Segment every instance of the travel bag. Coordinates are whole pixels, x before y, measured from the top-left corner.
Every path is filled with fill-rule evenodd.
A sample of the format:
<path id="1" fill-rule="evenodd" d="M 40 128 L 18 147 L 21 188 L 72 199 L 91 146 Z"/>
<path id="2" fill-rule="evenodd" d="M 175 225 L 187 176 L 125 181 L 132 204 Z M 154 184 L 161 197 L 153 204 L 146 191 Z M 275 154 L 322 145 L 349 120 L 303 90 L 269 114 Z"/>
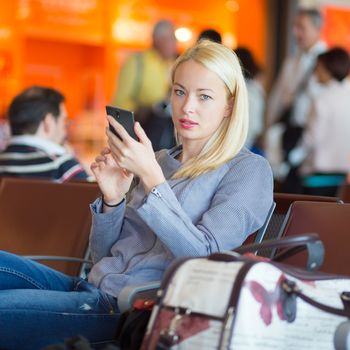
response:
<path id="1" fill-rule="evenodd" d="M 181 259 L 174 263 L 167 273 L 158 292 L 158 298 L 151 315 L 141 349 L 148 350 L 159 349 L 200 350 L 223 349 L 247 350 L 276 349 L 346 349 L 348 336 L 350 309 L 350 277 L 327 274 L 294 267 L 280 263 L 243 256 L 234 252 L 217 253 L 209 257 Z M 313 242 L 316 246 L 320 243 L 315 240 L 306 243 L 312 252 Z M 315 268 L 315 261 L 309 260 L 309 267 Z"/>

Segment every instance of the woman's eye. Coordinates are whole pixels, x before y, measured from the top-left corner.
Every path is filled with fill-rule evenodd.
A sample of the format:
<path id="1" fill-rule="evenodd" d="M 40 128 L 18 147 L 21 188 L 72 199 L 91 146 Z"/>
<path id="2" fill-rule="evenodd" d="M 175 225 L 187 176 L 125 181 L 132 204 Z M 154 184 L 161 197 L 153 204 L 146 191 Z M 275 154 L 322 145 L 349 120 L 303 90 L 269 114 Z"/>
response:
<path id="1" fill-rule="evenodd" d="M 203 94 L 199 96 L 201 97 L 200 98 L 203 100 L 207 100 L 211 99 L 211 97 L 207 95 Z"/>
<path id="2" fill-rule="evenodd" d="M 179 89 L 175 89 L 174 92 L 177 96 L 183 96 L 184 95 L 184 91 L 183 91 Z"/>

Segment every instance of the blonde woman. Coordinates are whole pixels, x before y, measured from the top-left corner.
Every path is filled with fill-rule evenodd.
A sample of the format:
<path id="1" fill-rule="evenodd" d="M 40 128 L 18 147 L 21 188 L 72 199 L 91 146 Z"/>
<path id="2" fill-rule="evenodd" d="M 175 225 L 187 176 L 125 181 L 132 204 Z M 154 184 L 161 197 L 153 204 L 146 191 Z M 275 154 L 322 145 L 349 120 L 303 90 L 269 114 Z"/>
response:
<path id="1" fill-rule="evenodd" d="M 232 50 L 220 44 L 207 41 L 202 41 L 178 58 L 172 71 L 172 92 L 171 97 L 172 115 L 179 145 L 175 148 L 154 153 L 149 140 L 139 125 L 134 126 L 140 142 L 131 138 L 122 126 L 110 117 L 107 118 L 121 137 L 122 141 L 107 129 L 109 148 L 102 151 L 91 167 L 103 195 L 92 204 L 93 223 L 90 244 L 94 265 L 89 275 L 89 282 L 79 279 L 74 279 L 42 266 L 7 253 L 0 254 L 0 262 L 6 261 L 6 265 L 30 266 L 30 270 L 23 268 L 11 272 L 18 281 L 18 273 L 25 275 L 24 286 L 6 283 L 7 289 L 22 288 L 33 288 L 23 290 L 21 299 L 16 301 L 16 307 L 22 310 L 12 325 L 1 321 L 3 317 L 9 317 L 4 309 L 10 310 L 15 303 L 14 299 L 5 301 L 0 297 L 0 322 L 5 328 L 0 329 L 0 348 L 37 349 L 45 344 L 62 341 L 64 337 L 79 334 L 86 336 L 92 343 L 107 341 L 113 337 L 119 314 L 117 300 L 120 290 L 126 285 L 161 279 L 165 270 L 175 258 L 183 256 L 204 256 L 218 251 L 229 250 L 241 245 L 248 235 L 262 226 L 273 200 L 273 181 L 270 167 L 266 160 L 244 148 L 248 125 L 247 95 L 244 80 L 238 60 Z M 0 290 L 4 284 L 2 275 L 0 271 Z M 133 178 L 137 184 L 129 191 Z M 35 339 L 32 334 L 40 334 L 40 338 Z"/>

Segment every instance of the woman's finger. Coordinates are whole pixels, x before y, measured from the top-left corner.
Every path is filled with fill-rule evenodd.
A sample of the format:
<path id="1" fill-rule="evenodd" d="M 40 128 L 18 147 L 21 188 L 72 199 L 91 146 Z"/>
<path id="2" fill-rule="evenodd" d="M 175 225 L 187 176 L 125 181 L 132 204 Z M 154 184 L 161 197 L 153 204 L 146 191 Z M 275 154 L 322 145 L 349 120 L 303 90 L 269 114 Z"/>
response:
<path id="1" fill-rule="evenodd" d="M 117 139 L 118 137 L 119 136 L 122 139 L 118 141 L 124 142 L 127 141 L 128 143 L 129 139 L 132 139 L 127 132 L 124 127 L 113 118 L 111 116 L 107 116 L 107 118 L 109 122 L 115 130 L 118 135 L 118 136 L 116 136 Z M 109 130 L 109 133 L 114 134 L 113 132 Z"/>
<path id="2" fill-rule="evenodd" d="M 111 153 L 107 155 L 106 156 L 106 164 L 110 166 L 114 166 L 115 165 L 115 161 L 112 154 Z"/>
<path id="3" fill-rule="evenodd" d="M 122 150 L 117 146 L 112 142 L 114 141 L 109 140 L 107 141 L 110 147 L 111 151 L 111 156 L 113 156 L 113 158 L 117 157 L 121 157 L 122 155 Z"/>
<path id="4" fill-rule="evenodd" d="M 101 162 L 102 162 L 106 161 L 106 157 L 102 155 L 98 155 L 95 159 L 95 161 L 96 163 Z"/>
<path id="5" fill-rule="evenodd" d="M 148 145 L 152 145 L 151 142 L 145 132 L 141 126 L 139 122 L 135 122 L 134 129 L 135 132 L 138 137 L 140 142 L 145 145 L 150 146 Z"/>
<path id="6" fill-rule="evenodd" d="M 122 140 L 118 137 L 107 127 L 105 130 L 105 133 L 107 137 L 107 141 L 112 141 L 112 142 L 120 147 L 122 144 Z"/>
<path id="7" fill-rule="evenodd" d="M 102 155 L 106 155 L 111 153 L 111 150 L 107 147 L 106 147 L 103 149 L 102 150 L 100 154 Z"/>
<path id="8" fill-rule="evenodd" d="M 100 165 L 94 162 L 94 163 L 91 164 L 90 167 L 91 170 L 95 176 L 99 174 L 98 173 L 100 169 Z"/>

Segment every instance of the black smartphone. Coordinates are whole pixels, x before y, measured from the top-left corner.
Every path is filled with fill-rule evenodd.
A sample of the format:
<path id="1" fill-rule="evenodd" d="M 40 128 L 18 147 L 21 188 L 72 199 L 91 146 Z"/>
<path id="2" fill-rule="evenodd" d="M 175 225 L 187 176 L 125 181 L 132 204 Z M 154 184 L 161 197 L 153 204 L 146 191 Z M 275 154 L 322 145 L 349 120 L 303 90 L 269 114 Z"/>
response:
<path id="1" fill-rule="evenodd" d="M 131 137 L 138 141 L 138 137 L 136 135 L 134 131 L 134 113 L 130 111 L 126 110 L 116 107 L 110 106 L 106 106 L 106 113 L 111 116 L 119 122 L 126 130 Z M 121 138 L 113 127 L 113 126 L 109 124 L 109 129 L 117 136 L 121 139 Z"/>

